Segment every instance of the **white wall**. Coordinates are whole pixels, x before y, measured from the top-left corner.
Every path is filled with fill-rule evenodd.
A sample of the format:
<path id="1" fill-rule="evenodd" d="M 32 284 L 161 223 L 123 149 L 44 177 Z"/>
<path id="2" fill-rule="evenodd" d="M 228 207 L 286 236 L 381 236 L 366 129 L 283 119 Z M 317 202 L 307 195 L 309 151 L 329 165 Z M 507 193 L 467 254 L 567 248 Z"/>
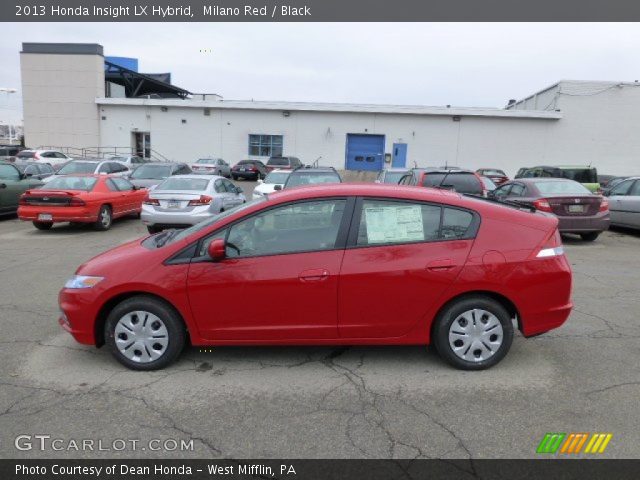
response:
<path id="1" fill-rule="evenodd" d="M 101 55 L 20 53 L 22 88 L 25 143 L 28 147 L 49 146 L 61 146 L 74 148 L 95 147 L 99 145 L 100 139 L 99 134 L 98 111 L 95 104 L 95 99 L 104 95 L 104 59 Z"/>

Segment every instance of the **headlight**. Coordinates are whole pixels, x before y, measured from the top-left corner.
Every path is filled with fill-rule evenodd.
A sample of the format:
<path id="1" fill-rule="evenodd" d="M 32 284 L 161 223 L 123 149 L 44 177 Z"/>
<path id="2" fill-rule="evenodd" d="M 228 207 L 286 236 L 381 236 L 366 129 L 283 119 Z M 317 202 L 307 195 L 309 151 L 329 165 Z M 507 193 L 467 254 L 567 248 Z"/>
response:
<path id="1" fill-rule="evenodd" d="M 65 288 L 72 289 L 79 289 L 90 288 L 94 286 L 104 279 L 104 277 L 76 275 L 75 275 L 65 283 Z"/>

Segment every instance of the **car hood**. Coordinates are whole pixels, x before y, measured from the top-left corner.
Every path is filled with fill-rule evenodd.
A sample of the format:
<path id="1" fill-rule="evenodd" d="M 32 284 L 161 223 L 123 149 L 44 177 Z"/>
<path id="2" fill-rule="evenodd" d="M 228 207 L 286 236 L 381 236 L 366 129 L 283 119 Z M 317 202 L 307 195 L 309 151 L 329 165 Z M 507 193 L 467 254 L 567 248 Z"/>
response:
<path id="1" fill-rule="evenodd" d="M 136 261 L 135 265 L 140 265 L 139 261 L 141 255 L 152 255 L 154 251 L 146 248 L 142 246 L 143 237 L 123 244 L 102 253 L 92 258 L 79 266 L 75 274 L 82 275 L 92 275 L 108 277 L 110 272 L 118 272 L 129 271 L 133 279 L 139 271 L 135 271 L 128 268 L 131 265 L 133 265 L 132 261 L 135 257 Z"/>

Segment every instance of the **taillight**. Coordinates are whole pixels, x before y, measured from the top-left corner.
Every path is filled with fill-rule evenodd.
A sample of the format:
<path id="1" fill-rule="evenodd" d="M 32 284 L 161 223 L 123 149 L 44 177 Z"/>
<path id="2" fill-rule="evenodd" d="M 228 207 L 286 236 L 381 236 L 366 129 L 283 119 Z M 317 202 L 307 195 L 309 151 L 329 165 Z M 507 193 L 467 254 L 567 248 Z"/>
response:
<path id="1" fill-rule="evenodd" d="M 560 256 L 564 254 L 564 249 L 562 245 L 561 237 L 559 232 L 556 228 L 555 230 L 548 238 L 545 242 L 540 248 L 536 255 L 537 258 L 547 258 L 556 256 Z"/>
<path id="2" fill-rule="evenodd" d="M 70 206 L 84 206 L 87 204 L 81 199 L 76 197 L 72 197 L 70 201 Z"/>
<path id="3" fill-rule="evenodd" d="M 38 160 L 40 159 L 40 155 L 37 151 L 35 154 L 34 152 L 34 159 Z"/>
<path id="4" fill-rule="evenodd" d="M 599 211 L 600 212 L 604 212 L 609 210 L 609 203 L 607 199 L 605 198 L 603 198 L 600 204 Z"/>
<path id="5" fill-rule="evenodd" d="M 552 209 L 547 199 L 539 199 L 533 202 L 535 203 L 533 204 L 536 209 L 537 210 L 545 212 L 552 212 Z"/>
<path id="6" fill-rule="evenodd" d="M 19 205 L 28 205 L 28 202 L 26 200 L 26 194 L 30 192 L 25 192 L 25 194 L 21 195 L 19 199 Z"/>
<path id="7" fill-rule="evenodd" d="M 188 205 L 191 206 L 196 206 L 209 205 L 213 199 L 209 196 L 205 195 L 201 195 L 199 199 L 197 199 L 189 201 Z"/>
<path id="8" fill-rule="evenodd" d="M 159 206 L 160 204 L 159 200 L 155 199 L 151 199 L 150 200 L 149 195 L 148 192 L 142 203 L 146 205 L 148 205 Z"/>

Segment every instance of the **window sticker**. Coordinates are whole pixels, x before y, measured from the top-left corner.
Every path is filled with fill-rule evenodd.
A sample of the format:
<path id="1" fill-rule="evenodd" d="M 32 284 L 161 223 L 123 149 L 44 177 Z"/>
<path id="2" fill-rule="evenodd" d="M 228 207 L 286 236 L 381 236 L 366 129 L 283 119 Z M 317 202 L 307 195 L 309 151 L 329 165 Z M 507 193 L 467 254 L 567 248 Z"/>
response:
<path id="1" fill-rule="evenodd" d="M 421 208 L 419 205 L 403 205 L 401 206 L 390 206 L 365 208 L 365 217 L 367 232 L 367 239 L 369 244 L 396 243 L 416 241 L 420 241 L 424 240 L 424 235 L 423 222 Z"/>

